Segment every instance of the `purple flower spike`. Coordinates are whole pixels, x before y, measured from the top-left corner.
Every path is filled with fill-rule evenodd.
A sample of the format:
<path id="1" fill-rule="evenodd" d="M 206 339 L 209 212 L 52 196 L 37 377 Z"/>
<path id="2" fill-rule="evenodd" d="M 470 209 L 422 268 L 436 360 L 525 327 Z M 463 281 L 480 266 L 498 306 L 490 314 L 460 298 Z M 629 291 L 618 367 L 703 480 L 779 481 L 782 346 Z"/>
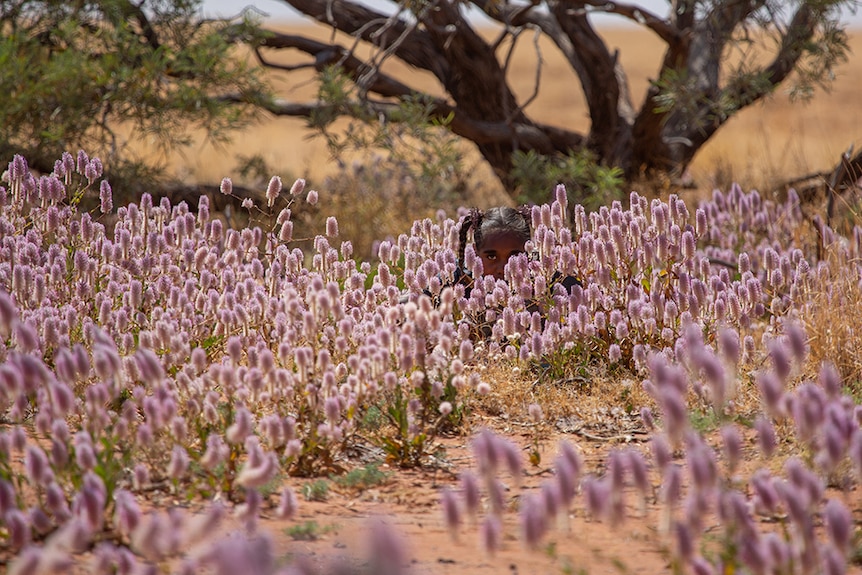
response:
<path id="1" fill-rule="evenodd" d="M 302 178 L 298 178 L 293 184 L 290 189 L 290 195 L 295 197 L 301 195 L 305 188 L 306 180 Z"/>
<path id="2" fill-rule="evenodd" d="M 371 559 L 370 564 L 370 572 L 382 575 L 401 575 L 406 572 L 404 565 L 406 558 L 406 551 L 402 540 L 398 536 L 392 527 L 382 521 L 374 521 L 370 529 L 370 539 L 369 546 Z"/>
<path id="3" fill-rule="evenodd" d="M 236 444 L 243 443 L 248 436 L 252 433 L 254 424 L 251 413 L 244 407 L 238 407 L 235 413 L 234 422 L 226 429 L 226 437 L 229 443 Z"/>
<path id="4" fill-rule="evenodd" d="M 172 451 L 167 473 L 173 479 L 180 479 L 185 473 L 189 465 L 189 456 L 185 449 L 178 445 L 175 445 Z"/>
<path id="5" fill-rule="evenodd" d="M 474 456 L 476 460 L 477 467 L 482 475 L 493 474 L 499 463 L 500 457 L 497 450 L 496 437 L 491 431 L 484 429 L 476 435 L 471 443 Z"/>
<path id="6" fill-rule="evenodd" d="M 768 347 L 768 353 L 775 373 L 782 382 L 786 381 L 791 371 L 791 364 L 788 349 L 782 341 L 776 339 L 769 342 Z"/>
<path id="7" fill-rule="evenodd" d="M 721 430 L 722 442 L 723 440 L 724 453 L 728 463 L 728 467 L 731 473 L 735 472 L 742 455 L 742 440 L 736 427 L 732 425 L 725 425 Z"/>
<path id="8" fill-rule="evenodd" d="M 740 346 L 739 333 L 733 329 L 724 327 L 719 329 L 718 336 L 718 343 L 720 352 L 722 356 L 730 365 L 735 367 L 738 363 L 740 359 Z"/>
<path id="9" fill-rule="evenodd" d="M 282 179 L 278 176 L 273 176 L 270 181 L 267 188 L 266 192 L 266 196 L 267 202 L 268 207 L 272 207 L 282 190 L 283 186 Z"/>
<path id="10" fill-rule="evenodd" d="M 11 561 L 8 566 L 10 575 L 36 575 L 44 572 L 42 564 L 42 557 L 46 554 L 43 548 L 31 545 L 23 549 Z"/>
<path id="11" fill-rule="evenodd" d="M 121 534 L 128 536 L 138 527 L 142 518 L 141 511 L 134 497 L 130 492 L 123 490 L 118 490 L 114 495 L 115 504 L 114 525 Z"/>
<path id="12" fill-rule="evenodd" d="M 77 154 L 76 170 L 80 175 L 85 175 L 86 169 L 88 164 L 90 160 L 88 154 L 83 150 L 79 150 Z"/>
<path id="13" fill-rule="evenodd" d="M 830 363 L 824 363 L 821 368 L 819 375 L 819 382 L 829 397 L 837 397 L 841 394 L 843 386 L 840 375 L 834 365 Z"/>
<path id="14" fill-rule="evenodd" d="M 220 192 L 225 195 L 231 195 L 233 190 L 232 180 L 227 177 L 222 179 L 220 186 Z"/>
<path id="15" fill-rule="evenodd" d="M 91 184 L 101 177 L 104 169 L 102 165 L 102 161 L 98 158 L 92 158 L 84 168 L 84 176 Z"/>
<path id="16" fill-rule="evenodd" d="M 521 450 L 512 442 L 501 438 L 497 438 L 499 444 L 497 448 L 503 455 L 503 459 L 510 474 L 515 481 L 520 481 L 524 469 L 521 457 Z"/>
<path id="17" fill-rule="evenodd" d="M 751 478 L 750 481 L 754 494 L 754 499 L 755 509 L 760 513 L 767 514 L 772 514 L 776 512 L 780 501 L 778 491 L 776 490 L 774 481 L 767 470 L 763 469 L 758 469 Z"/>
<path id="18" fill-rule="evenodd" d="M 465 507 L 468 513 L 475 515 L 478 511 L 481 500 L 479 485 L 478 481 L 475 475 L 468 471 L 462 472 L 460 481 L 463 494 Z"/>
<path id="19" fill-rule="evenodd" d="M 531 403 L 528 407 L 528 412 L 531 418 L 534 423 L 540 423 L 544 420 L 543 412 L 541 406 L 535 403 Z"/>
<path id="20" fill-rule="evenodd" d="M 772 372 L 760 372 L 755 377 L 756 383 L 766 405 L 768 412 L 773 415 L 777 415 L 781 414 L 782 406 L 782 398 L 784 394 L 784 386 L 782 380 Z"/>
<path id="21" fill-rule="evenodd" d="M 492 515 L 488 515 L 483 521 L 481 525 L 479 534 L 481 547 L 492 557 L 500 547 L 502 539 L 502 528 L 499 517 Z"/>
<path id="22" fill-rule="evenodd" d="M 563 499 L 559 483 L 546 481 L 542 483 L 540 490 L 540 499 L 544 507 L 545 512 L 548 517 L 556 516 L 561 509 Z"/>
<path id="23" fill-rule="evenodd" d="M 754 425 L 757 435 L 758 444 L 761 450 L 766 457 L 771 457 L 775 451 L 777 445 L 777 441 L 774 428 L 770 420 L 763 416 L 759 416 L 756 420 Z"/>
<path id="24" fill-rule="evenodd" d="M 332 216 L 328 216 L 326 220 L 325 226 L 326 232 L 326 237 L 337 237 L 339 234 L 338 222 L 336 218 Z"/>
<path id="25" fill-rule="evenodd" d="M 659 390 L 659 400 L 664 417 L 664 426 L 667 433 L 673 442 L 680 441 L 688 425 L 688 414 L 685 402 L 678 390 L 670 387 L 664 387 Z"/>
<path id="26" fill-rule="evenodd" d="M 561 456 L 568 462 L 574 475 L 573 479 L 576 484 L 583 468 L 583 462 L 580 454 L 568 441 L 561 441 L 558 448 Z"/>
<path id="27" fill-rule="evenodd" d="M 164 369 L 157 355 L 152 350 L 144 348 L 139 348 L 135 354 L 135 357 L 142 381 L 150 385 L 154 386 L 161 383 L 165 376 Z"/>
<path id="28" fill-rule="evenodd" d="M 100 211 L 104 214 L 111 212 L 113 209 L 113 198 L 111 186 L 107 180 L 103 180 L 100 185 Z"/>
<path id="29" fill-rule="evenodd" d="M 134 467 L 133 482 L 134 488 L 139 491 L 150 483 L 149 470 L 143 463 L 139 463 Z"/>
<path id="30" fill-rule="evenodd" d="M 611 491 L 611 486 L 609 482 L 597 478 L 593 476 L 589 476 L 583 480 L 583 487 L 586 500 L 587 509 L 593 518 L 601 519 L 607 514 L 610 505 Z"/>
<path id="31" fill-rule="evenodd" d="M 461 512 L 459 507 L 457 498 L 452 490 L 448 488 L 443 488 L 440 494 L 440 498 L 443 514 L 444 522 L 447 528 L 453 537 L 457 537 L 457 532 L 461 522 Z"/>
<path id="32" fill-rule="evenodd" d="M 791 323 L 785 326 L 784 331 L 786 335 L 788 344 L 794 360 L 798 364 L 803 364 L 808 354 L 807 336 L 803 328 L 799 325 L 795 323 Z"/>
<path id="33" fill-rule="evenodd" d="M 833 544 L 845 555 L 849 552 L 851 542 L 853 534 L 854 526 L 852 515 L 845 505 L 836 499 L 830 499 L 825 506 L 823 514 L 825 519 L 828 534 Z"/>
<path id="34" fill-rule="evenodd" d="M 650 441 L 650 447 L 656 467 L 663 471 L 672 461 L 672 451 L 665 435 L 663 434 L 654 434 Z"/>
<path id="35" fill-rule="evenodd" d="M 253 461 L 251 454 L 247 463 L 242 469 L 236 479 L 237 484 L 250 489 L 258 489 L 269 483 L 278 471 L 278 462 L 274 453 L 270 452 L 264 454 L 258 446 L 257 451 L 259 461 Z"/>
<path id="36" fill-rule="evenodd" d="M 717 478 L 716 465 L 712 448 L 704 444 L 700 445 L 690 446 L 687 452 L 687 459 L 689 467 L 689 471 L 694 487 L 700 490 L 709 490 L 715 485 Z"/>
<path id="37" fill-rule="evenodd" d="M 488 496 L 492 513 L 499 515 L 503 513 L 505 506 L 505 487 L 499 480 L 493 479 L 488 482 Z"/>
<path id="38" fill-rule="evenodd" d="M 645 498 L 651 492 L 652 488 L 649 480 L 647 464 L 642 454 L 638 451 L 634 449 L 629 449 L 624 453 L 627 457 L 628 468 L 635 486 L 642 494 Z"/>
<path id="39" fill-rule="evenodd" d="M 707 560 L 701 556 L 696 556 L 689 561 L 693 575 L 715 575 L 716 571 L 713 565 Z"/>
<path id="40" fill-rule="evenodd" d="M 66 521 L 71 515 L 67 500 L 62 488 L 57 483 L 53 483 L 47 487 L 45 494 L 45 504 L 46 508 L 55 519 L 58 524 Z M 0 483 L 0 512 L 4 511 L 2 503 L 3 483 Z"/>
<path id="41" fill-rule="evenodd" d="M 16 508 L 5 513 L 4 518 L 5 525 L 8 532 L 8 542 L 13 549 L 21 549 L 31 541 L 31 529 L 30 524 L 25 514 L 20 510 Z"/>
<path id="42" fill-rule="evenodd" d="M 826 546 L 822 553 L 823 553 L 823 575 L 845 575 L 847 571 L 847 563 L 846 554 L 840 550 L 832 546 Z"/>
<path id="43" fill-rule="evenodd" d="M 547 529 L 547 521 L 543 505 L 534 494 L 528 494 L 522 498 L 522 501 L 519 516 L 522 535 L 524 542 L 529 548 L 534 549 L 538 546 Z"/>
<path id="44" fill-rule="evenodd" d="M 294 517 L 298 508 L 298 501 L 294 491 L 289 486 L 285 486 L 282 491 L 279 507 L 277 508 L 276 515 L 281 519 L 290 519 Z"/>
<path id="45" fill-rule="evenodd" d="M 674 523 L 674 538 L 676 545 L 677 556 L 685 562 L 689 562 L 692 558 L 694 553 L 694 536 L 690 527 L 680 522 Z"/>
<path id="46" fill-rule="evenodd" d="M 10 335 L 14 324 L 18 318 L 18 311 L 11 297 L 7 292 L 0 290 L 0 334 Z"/>
<path id="47" fill-rule="evenodd" d="M 857 429 L 851 440 L 849 450 L 849 457 L 855 470 L 857 478 L 862 478 L 862 430 Z"/>

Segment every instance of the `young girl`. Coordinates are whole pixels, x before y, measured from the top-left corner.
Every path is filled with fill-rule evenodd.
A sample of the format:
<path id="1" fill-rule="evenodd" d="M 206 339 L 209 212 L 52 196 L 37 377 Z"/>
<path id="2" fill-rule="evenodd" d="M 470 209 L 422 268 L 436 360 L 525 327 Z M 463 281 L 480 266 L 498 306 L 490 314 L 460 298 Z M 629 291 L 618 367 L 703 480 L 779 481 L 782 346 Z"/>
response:
<path id="1" fill-rule="evenodd" d="M 459 246 L 455 280 L 469 279 L 464 270 L 464 257 L 469 231 L 473 230 L 473 240 L 476 253 L 482 260 L 484 274 L 492 276 L 497 279 L 504 279 L 504 268 L 510 257 L 524 252 L 526 242 L 531 238 L 530 221 L 530 207 L 524 206 L 518 209 L 507 207 L 493 207 L 484 212 L 474 208 L 462 220 L 459 236 Z"/>
<path id="2" fill-rule="evenodd" d="M 464 258 L 469 232 L 473 229 L 473 241 L 476 253 L 482 259 L 484 275 L 492 275 L 496 279 L 505 279 L 504 274 L 505 267 L 510 258 L 515 255 L 525 253 L 525 245 L 531 237 L 531 207 L 523 206 L 517 209 L 503 206 L 491 208 L 483 212 L 474 208 L 462 220 L 459 235 L 458 257 L 454 280 L 467 286 L 465 292 L 468 298 L 473 279 L 469 272 L 465 269 Z M 550 281 L 550 285 L 560 283 L 568 293 L 576 285 L 583 285 L 576 277 L 568 276 L 564 277 L 557 272 Z"/>

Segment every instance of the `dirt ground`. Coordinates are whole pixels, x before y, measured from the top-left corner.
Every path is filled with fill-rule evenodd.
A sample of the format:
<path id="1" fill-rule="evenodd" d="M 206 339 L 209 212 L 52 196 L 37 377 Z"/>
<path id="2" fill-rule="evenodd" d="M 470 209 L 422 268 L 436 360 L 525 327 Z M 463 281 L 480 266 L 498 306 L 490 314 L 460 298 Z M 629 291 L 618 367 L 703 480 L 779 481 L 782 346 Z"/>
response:
<path id="1" fill-rule="evenodd" d="M 542 480 L 553 476 L 549 466 L 556 453 L 558 441 L 563 439 L 579 446 L 588 471 L 597 472 L 607 451 L 620 443 L 591 440 L 556 431 L 543 442 L 543 463 L 537 467 L 526 464 L 527 475 L 521 486 L 516 486 L 503 474 L 508 506 L 503 518 L 502 548 L 492 557 L 481 548 L 477 521 L 465 518 L 456 537 L 446 528 L 439 499 L 442 487 L 458 488 L 457 471 L 472 468 L 468 436 L 443 440 L 447 455 L 438 469 L 394 470 L 386 484 L 360 492 L 333 487 L 325 502 L 301 501 L 298 516 L 287 522 L 265 517 L 259 525 L 274 536 L 278 553 L 289 557 L 306 556 L 314 566 L 325 567 L 334 557 L 345 556 L 354 562 L 366 556 L 363 548 L 369 520 L 382 519 L 404 538 L 409 559 L 408 572 L 415 574 L 586 573 L 593 575 L 608 573 L 653 574 L 668 571 L 667 542 L 659 533 L 660 512 L 655 502 L 648 502 L 645 509 L 634 491 L 628 496 L 626 521 L 615 529 L 588 516 L 581 494 L 575 498 L 567 520 L 561 517 L 537 550 L 526 548 L 519 533 L 518 497 L 537 491 Z M 290 528 L 310 521 L 317 523 L 315 540 L 295 540 L 287 533 Z M 525 461 L 532 440 L 528 434 L 509 433 L 507 437 L 524 448 Z M 646 452 L 646 444 L 639 447 Z"/>
<path id="2" fill-rule="evenodd" d="M 623 425 L 617 427 L 593 424 L 570 426 L 564 418 L 547 427 L 541 442 L 542 463 L 531 467 L 526 458 L 534 440 L 528 424 L 510 424 L 489 416 L 477 418 L 475 430 L 485 425 L 523 448 L 526 475 L 519 487 L 504 473 L 500 476 L 507 488 L 501 549 L 491 557 L 480 544 L 478 521 L 465 517 L 455 538 L 445 525 L 439 496 L 442 488 L 458 489 L 458 472 L 474 468 L 468 436 L 444 439 L 445 455 L 436 467 L 419 470 L 381 469 L 392 473 L 385 484 L 361 491 L 340 488 L 332 483 L 326 502 L 301 500 L 298 516 L 289 521 L 278 521 L 265 511 L 260 526 L 273 536 L 278 556 L 286 560 L 304 556 L 311 565 L 323 570 L 334 558 L 345 557 L 352 563 L 364 561 L 368 527 L 373 520 L 382 519 L 406 540 L 408 574 L 487 574 L 574 573 L 587 575 L 671 573 L 672 542 L 662 525 L 668 525 L 664 509 L 656 501 L 660 481 L 654 470 L 650 476 L 654 494 L 645 501 L 632 487 L 626 491 L 626 513 L 623 523 L 615 527 L 589 516 L 582 493 L 577 494 L 566 519 L 562 514 L 537 549 L 527 549 L 521 536 L 518 515 L 519 497 L 539 491 L 542 482 L 552 477 L 551 465 L 557 454 L 559 442 L 564 440 L 576 446 L 584 458 L 584 474 L 601 474 L 609 450 L 633 446 L 649 458 L 648 436 L 635 416 L 628 417 Z M 752 471 L 764 465 L 780 475 L 781 461 L 794 449 L 788 443 L 782 456 L 762 461 L 751 430 L 744 430 L 744 456 L 736 477 L 744 491 Z M 831 488 L 826 497 L 840 497 L 858 520 L 862 519 L 862 493 L 855 485 L 840 491 Z M 296 538 L 296 526 L 315 522 L 313 541 Z M 706 437 L 718 454 L 720 469 L 724 470 L 717 431 L 709 430 Z M 715 515 L 707 519 L 706 533 L 719 533 L 720 520 Z M 779 527 L 775 520 L 764 518 L 758 528 L 764 531 Z M 304 480 L 290 480 L 299 495 Z M 851 565 L 847 573 L 862 573 Z M 702 540 L 709 546 L 709 534 Z"/>

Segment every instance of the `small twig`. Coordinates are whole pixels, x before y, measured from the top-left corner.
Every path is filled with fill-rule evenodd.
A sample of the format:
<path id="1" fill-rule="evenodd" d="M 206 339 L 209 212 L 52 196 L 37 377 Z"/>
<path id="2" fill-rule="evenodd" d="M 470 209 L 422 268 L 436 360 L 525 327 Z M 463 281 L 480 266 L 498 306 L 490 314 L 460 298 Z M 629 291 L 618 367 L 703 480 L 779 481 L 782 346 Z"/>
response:
<path id="1" fill-rule="evenodd" d="M 718 258 L 710 256 L 708 259 L 710 264 L 722 266 L 734 271 L 738 270 L 738 265 L 732 262 Z"/>
<path id="2" fill-rule="evenodd" d="M 613 442 L 621 439 L 627 441 L 633 441 L 635 435 L 648 435 L 644 430 L 633 430 L 610 436 L 602 436 L 594 435 L 579 428 L 572 433 L 594 441 L 605 442 Z"/>

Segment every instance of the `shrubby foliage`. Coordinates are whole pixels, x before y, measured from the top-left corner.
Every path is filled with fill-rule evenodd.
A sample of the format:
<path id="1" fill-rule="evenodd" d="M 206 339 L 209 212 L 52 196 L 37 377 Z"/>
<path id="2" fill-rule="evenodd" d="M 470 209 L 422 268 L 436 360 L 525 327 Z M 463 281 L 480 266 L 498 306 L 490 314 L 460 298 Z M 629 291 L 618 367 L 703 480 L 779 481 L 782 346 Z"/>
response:
<path id="1" fill-rule="evenodd" d="M 279 516 L 293 516 L 297 501 L 288 476 L 339 473 L 348 464 L 344 454 L 365 435 L 381 447 L 390 463 L 403 466 L 427 465 L 441 433 L 470 431 L 470 411 L 496 382 L 483 379 L 480 367 L 491 364 L 561 373 L 571 366 L 600 363 L 647 380 L 643 419 L 654 432 L 652 472 L 643 454 L 613 453 L 606 478 L 581 477 L 578 456 L 565 448 L 545 506 L 523 505 L 524 536 L 530 545 L 540 541 L 556 511 L 571 508 L 580 485 L 588 509 L 597 517 L 621 523 L 625 514 L 623 487 L 631 483 L 642 491 L 659 482 L 669 511 L 677 507 L 682 468 L 670 460 L 671 447 L 682 450 L 693 487 L 684 499 L 688 515 L 667 520 L 678 563 L 707 572 L 720 566 L 748 566 L 769 547 L 806 572 L 822 564 L 844 566 L 849 556 L 846 510 L 838 500 L 821 506 L 825 477 L 847 476 L 852 465 L 862 468 L 859 410 L 842 393 L 842 379 L 859 376 L 823 367 L 818 383 L 802 382 L 809 346 L 802 323 L 832 273 L 842 269 L 858 279 L 862 232 L 848 239 L 822 229 L 822 246 L 800 246 L 792 242 L 804 222 L 795 193 L 778 203 L 735 187 L 692 210 L 679 197 L 649 201 L 638 194 L 589 214 L 557 187 L 554 203 L 534 207 L 529 254 L 511 259 L 505 281 L 481 276 L 481 261 L 468 245 L 465 262 L 477 279 L 468 297 L 460 284 L 452 286 L 459 223 L 443 214 L 414 222 L 410 232 L 380 243 L 374 261 L 357 261 L 335 218 L 329 218 L 307 254 L 294 247 L 291 207 L 319 196 L 299 181 L 288 189 L 273 177 L 260 207 L 248 198 L 247 209 L 280 209 L 271 228 L 226 229 L 203 196 L 195 208 L 145 196 L 119 208 L 109 223 L 114 201 L 99 160 L 81 152 L 58 159 L 52 173 L 35 178 L 21 155 L 10 162 L 0 189 L 0 456 L 0 520 L 5 529 L 4 548 L 16 555 L 15 568 L 64 566 L 108 531 L 93 550 L 94 572 L 109 572 L 181 558 L 189 570 L 244 561 L 261 573 L 275 572 L 269 539 L 253 535 L 258 512 L 266 499 L 277 500 Z M 748 508 L 749 495 L 718 474 L 718 455 L 688 423 L 688 408 L 710 409 L 722 424 L 729 473 L 738 457 L 736 396 L 757 389 L 764 409 L 756 424 L 765 458 L 774 451 L 774 425 L 793 425 L 805 457 L 785 464 L 787 479 L 752 476 L 756 504 L 784 518 L 793 542 L 760 535 Z M 495 475 L 503 464 L 517 479 L 523 471 L 519 451 L 483 433 L 475 440 L 479 477 L 462 490 L 474 512 L 482 486 L 493 505 L 483 530 L 490 550 L 500 543 L 501 492 Z M 225 511 L 209 505 L 200 517 L 142 513 L 140 498 L 155 488 L 205 500 L 220 494 L 248 534 L 212 544 L 208 529 Z M 705 509 L 717 509 L 727 521 L 723 556 L 692 553 Z M 384 528 L 372 530 L 372 556 L 398 573 L 401 549 Z M 78 209 L 82 190 L 98 186 L 101 214 Z M 823 509 L 831 539 L 819 544 L 810 513 Z M 560 272 L 582 280 L 569 294 L 554 282 Z M 447 516 L 456 524 L 459 500 L 449 493 Z M 203 538 L 208 553 L 188 553 Z M 817 258 L 824 248 L 833 253 L 829 262 Z"/>
<path id="2" fill-rule="evenodd" d="M 153 182 L 158 170 L 152 158 L 136 158 L 128 149 L 128 143 L 145 138 L 165 154 L 189 142 L 190 127 L 202 127 L 213 140 L 225 142 L 230 131 L 251 121 L 252 109 L 221 98 L 227 94 L 241 94 L 251 103 L 265 92 L 256 67 L 250 66 L 233 51 L 226 30 L 230 22 L 200 22 L 200 2 L 184 0 L 131 2 L 124 0 L 73 2 L 28 0 L 0 3 L 0 58 L 4 71 L 0 83 L 5 102 L 0 111 L 0 151 L 5 158 L 22 151 L 33 165 L 48 173 L 52 162 L 65 150 L 84 146 L 102 155 L 110 165 L 120 192 L 130 200 Z M 256 33 L 249 23 L 233 24 L 233 34 L 250 38 Z"/>

